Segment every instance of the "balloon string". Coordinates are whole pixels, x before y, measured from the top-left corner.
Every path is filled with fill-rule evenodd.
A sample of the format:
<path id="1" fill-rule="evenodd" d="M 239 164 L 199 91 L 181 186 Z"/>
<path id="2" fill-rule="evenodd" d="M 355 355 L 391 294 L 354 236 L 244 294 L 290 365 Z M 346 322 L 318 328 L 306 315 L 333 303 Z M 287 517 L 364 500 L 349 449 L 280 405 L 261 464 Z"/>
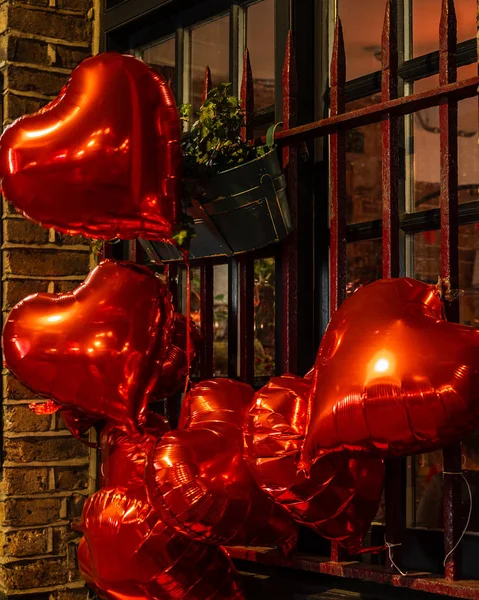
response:
<path id="1" fill-rule="evenodd" d="M 397 565 L 394 561 L 392 554 L 392 549 L 396 547 L 402 546 L 402 543 L 396 543 L 392 544 L 390 543 L 386 540 L 386 536 L 384 536 L 384 538 L 385 544 L 388 550 L 388 553 L 390 562 L 402 576 L 406 577 L 408 574 L 407 572 L 403 572 Z"/>
<path id="2" fill-rule="evenodd" d="M 443 475 L 461 475 L 467 487 L 469 496 L 469 512 L 466 524 L 461 535 L 456 543 L 452 549 L 448 553 L 445 557 L 443 564 L 445 568 L 447 561 L 459 545 L 463 538 L 466 533 L 469 526 L 472 514 L 473 504 L 473 500 L 472 493 L 470 485 L 465 476 L 463 471 L 459 472 L 443 472 Z"/>

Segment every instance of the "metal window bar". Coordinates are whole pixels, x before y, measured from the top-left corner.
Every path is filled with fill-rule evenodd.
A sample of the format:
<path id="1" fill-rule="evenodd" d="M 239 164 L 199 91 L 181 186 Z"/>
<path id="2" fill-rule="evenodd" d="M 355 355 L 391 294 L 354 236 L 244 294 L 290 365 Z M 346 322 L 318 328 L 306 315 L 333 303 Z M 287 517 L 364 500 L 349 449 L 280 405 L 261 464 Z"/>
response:
<path id="1" fill-rule="evenodd" d="M 334 313 L 346 296 L 347 271 L 346 242 L 382 236 L 383 250 L 383 277 L 394 277 L 400 275 L 400 231 L 408 233 L 441 227 L 441 277 L 450 279 L 453 289 L 458 287 L 458 224 L 479 221 L 479 202 L 458 208 L 457 155 L 457 111 L 458 101 L 477 96 L 478 76 L 457 83 L 456 76 L 457 48 L 454 0 L 442 0 L 439 61 L 440 84 L 438 88 L 398 98 L 398 69 L 397 2 L 388 0 L 385 16 L 382 43 L 381 102 L 361 109 L 345 112 L 348 89 L 345 79 L 346 59 L 340 19 L 336 21 L 331 68 L 330 117 L 297 126 L 297 87 L 293 40 L 290 32 L 287 39 L 282 77 L 282 112 L 283 128 L 275 137 L 282 147 L 283 166 L 287 175 L 289 199 L 293 223 L 297 222 L 298 204 L 297 161 L 299 143 L 330 136 L 330 311 Z M 400 168 L 397 150 L 399 138 L 399 117 L 439 105 L 441 133 L 441 208 L 424 212 L 399 214 L 399 190 Z M 336 544 L 332 544 L 330 558 L 295 556 L 288 560 L 276 553 L 263 553 L 250 549 L 231 549 L 233 557 L 353 578 L 363 579 L 463 598 L 479 598 L 479 585 L 461 581 L 460 546 L 449 556 L 444 577 L 400 576 L 389 559 L 385 569 L 352 562 Z M 381 220 L 346 226 L 346 161 L 345 138 L 347 130 L 379 122 L 382 129 L 382 174 L 383 204 Z M 254 384 L 254 259 L 266 255 L 260 251 L 229 260 L 228 339 L 228 375 Z M 274 254 L 277 261 L 277 289 L 282 294 L 277 298 L 278 320 L 281 331 L 276 332 L 277 355 L 282 359 L 276 366 L 278 372 L 297 372 L 298 356 L 297 266 L 298 262 L 298 241 L 294 232 Z M 403 497 L 405 484 L 402 461 L 388 461 L 386 484 L 386 539 L 393 544 L 400 544 L 405 534 Z M 202 355 L 201 378 L 213 377 L 214 291 L 214 259 L 199 261 L 201 272 L 201 321 L 204 338 Z M 460 477 L 450 474 L 444 481 L 444 537 L 445 555 L 452 550 L 460 534 Z M 245 113 L 244 139 L 253 139 L 254 96 L 252 71 L 247 50 L 245 50 L 240 97 Z M 444 450 L 445 471 L 460 472 L 460 446 Z M 169 277 L 175 291 L 179 270 L 173 264 L 169 269 Z M 206 68 L 204 84 L 204 98 L 212 86 L 211 72 Z M 458 320 L 458 303 L 448 306 L 448 319 Z M 394 562 L 401 563 L 400 547 L 396 546 L 392 555 Z M 129 259 L 136 260 L 136 244 L 129 246 Z"/>
<path id="2" fill-rule="evenodd" d="M 330 116 L 298 127 L 294 127 L 294 61 L 292 40 L 289 35 L 283 78 L 283 120 L 286 126 L 277 135 L 277 141 L 283 144 L 283 160 L 288 173 L 288 196 L 295 214 L 297 191 L 294 175 L 296 159 L 295 151 L 299 143 L 329 135 L 330 146 L 330 310 L 334 313 L 346 296 L 346 244 L 349 239 L 369 239 L 382 235 L 383 255 L 383 277 L 395 277 L 400 275 L 400 232 L 434 229 L 440 219 L 441 237 L 441 277 L 449 279 L 454 290 L 458 288 L 458 223 L 479 221 L 479 205 L 458 207 L 457 138 L 458 101 L 477 96 L 479 77 L 457 82 L 456 56 L 457 52 L 456 18 L 453 0 L 442 0 L 442 12 L 440 24 L 439 88 L 398 98 L 398 78 L 397 2 L 387 0 L 382 42 L 381 103 L 345 113 L 345 72 L 346 62 L 341 24 L 338 17 L 336 24 L 331 65 Z M 399 117 L 439 105 L 441 136 L 441 177 L 440 208 L 428 211 L 428 216 L 411 213 L 399 214 L 399 189 L 400 169 L 398 152 L 399 132 Z M 461 581 L 461 545 L 448 557 L 444 577 L 401 576 L 388 559 L 385 569 L 358 563 L 345 562 L 345 555 L 333 543 L 330 558 L 296 556 L 287 560 L 275 553 L 266 553 L 252 549 L 231 549 L 235 558 L 359 579 L 464 598 L 479 598 L 478 582 Z M 346 226 L 346 167 L 345 135 L 347 130 L 381 121 L 382 133 L 382 179 L 383 197 L 382 220 L 350 226 Z M 401 544 L 405 531 L 403 498 L 405 485 L 402 461 L 388 461 L 386 484 L 386 538 L 392 544 Z M 460 536 L 461 495 L 460 476 L 447 475 L 444 482 L 444 554 L 449 555 Z M 294 358 L 296 349 L 294 302 L 295 283 L 286 263 L 283 267 L 283 368 L 294 372 Z M 461 472 L 460 445 L 444 450 L 444 471 Z M 450 320 L 459 321 L 458 305 L 456 300 L 448 306 L 447 314 Z M 284 245 L 283 260 L 288 261 L 292 240 Z M 394 562 L 399 563 L 401 546 L 396 546 L 392 555 Z M 246 332 L 240 331 L 241 340 Z"/>

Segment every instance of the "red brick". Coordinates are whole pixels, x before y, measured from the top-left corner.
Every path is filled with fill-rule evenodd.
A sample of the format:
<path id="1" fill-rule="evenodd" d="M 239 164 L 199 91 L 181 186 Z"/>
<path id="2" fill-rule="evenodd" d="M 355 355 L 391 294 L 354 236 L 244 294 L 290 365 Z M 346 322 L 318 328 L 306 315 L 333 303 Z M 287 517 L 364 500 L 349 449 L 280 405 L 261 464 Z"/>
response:
<path id="1" fill-rule="evenodd" d="M 5 219 L 3 224 L 4 236 L 4 241 L 7 242 L 17 244 L 43 244 L 48 242 L 49 238 L 49 231 L 34 223 L 25 219 Z"/>
<path id="2" fill-rule="evenodd" d="M 33 588 L 38 588 L 63 584 L 67 582 L 67 567 L 62 559 L 43 559 L 34 561 L 20 561 L 3 565 L 0 569 L 0 574 L 4 574 L 2 579 L 8 590 L 27 590 Z"/>
<path id="3" fill-rule="evenodd" d="M 69 526 L 63 526 L 59 527 L 54 527 L 52 531 L 53 545 L 53 552 L 56 554 L 66 555 L 68 545 L 73 542 L 77 542 L 81 537 L 81 533 L 75 531 Z"/>
<path id="4" fill-rule="evenodd" d="M 74 235 L 72 236 L 65 234 L 56 233 L 56 243 L 67 246 L 72 245 L 82 245 L 86 247 L 90 247 L 91 240 L 83 236 L 79 235 Z"/>
<path id="5" fill-rule="evenodd" d="M 37 6 L 48 7 L 49 5 L 49 0 L 22 0 L 23 5 L 24 4 Z"/>
<path id="6" fill-rule="evenodd" d="M 88 467 L 57 467 L 55 470 L 55 489 L 60 491 L 81 490 L 87 489 L 89 484 L 89 471 Z"/>
<path id="7" fill-rule="evenodd" d="M 16 119 L 26 114 L 34 113 L 47 104 L 50 100 L 44 100 L 31 97 L 26 97 L 7 92 L 4 98 L 4 114 L 5 118 Z M 6 203 L 8 208 L 7 214 L 18 214 L 14 207 L 10 203 Z"/>
<path id="8" fill-rule="evenodd" d="M 54 288 L 56 293 L 66 293 L 74 290 L 82 283 L 79 281 L 72 281 L 67 280 L 63 281 L 55 281 L 55 288 Z"/>
<path id="9" fill-rule="evenodd" d="M 46 277 L 50 276 L 54 277 L 59 276 L 83 275 L 87 273 L 89 268 L 89 253 L 76 251 L 64 251 L 60 252 L 52 249 L 29 249 L 11 248 L 4 251 L 4 268 L 6 271 L 16 275 Z"/>
<path id="10" fill-rule="evenodd" d="M 40 91 L 47 96 L 53 96 L 57 95 L 68 79 L 67 75 L 55 72 L 35 69 L 34 67 L 27 67 L 11 64 L 7 67 L 6 78 L 6 86 L 10 89 L 26 92 L 36 92 Z"/>
<path id="11" fill-rule="evenodd" d="M 62 507 L 62 500 L 59 498 L 41 498 L 17 499 L 7 498 L 4 503 L 4 509 L 5 513 L 4 522 L 4 526 L 19 527 L 25 526 L 46 525 L 51 524 L 59 520 Z"/>
<path id="12" fill-rule="evenodd" d="M 33 461 L 44 461 L 67 460 L 75 458 L 82 458 L 88 456 L 88 448 L 79 441 L 73 438 L 67 437 L 53 438 L 55 437 L 41 438 L 29 437 L 31 438 L 22 438 L 8 439 L 4 440 L 4 450 L 6 460 L 19 463 L 27 463 Z"/>
<path id="13" fill-rule="evenodd" d="M 4 431 L 17 433 L 24 432 L 44 432 L 50 430 L 52 419 L 51 415 L 37 415 L 26 405 L 10 406 L 4 406 Z"/>
<path id="14" fill-rule="evenodd" d="M 59 14 L 53 11 L 26 10 L 23 6 L 14 5 L 9 7 L 8 20 L 9 28 L 26 33 L 52 38 L 56 38 L 71 42 L 90 42 L 92 34 L 92 24 L 83 17 Z"/>
<path id="15" fill-rule="evenodd" d="M 80 589 L 78 590 L 74 590 L 60 591 L 54 596 L 55 600 L 88 600 L 88 598 L 91 598 L 87 590 Z"/>
<path id="16" fill-rule="evenodd" d="M 80 62 L 92 55 L 89 49 L 81 48 L 77 48 L 65 46 L 56 46 L 56 61 L 55 66 L 72 69 L 76 67 Z"/>
<path id="17" fill-rule="evenodd" d="M 89 10 L 91 6 L 91 0 L 57 0 L 57 7 L 60 9 L 78 11 L 86 14 Z"/>
<path id="18" fill-rule="evenodd" d="M 44 493 L 48 490 L 48 469 L 45 467 L 33 467 L 28 468 L 18 467 L 13 468 L 5 467 L 3 477 L 3 487 L 5 495 L 18 495 Z"/>
<path id="19" fill-rule="evenodd" d="M 31 64 L 46 65 L 50 64 L 48 53 L 48 43 L 40 40 L 35 40 L 28 38 L 24 38 L 11 35 L 8 40 L 7 55 L 7 59 L 11 61 Z"/>
<path id="20" fill-rule="evenodd" d="M 3 377 L 3 382 L 4 398 L 15 400 L 27 400 L 36 398 L 40 399 L 40 397 L 36 395 L 19 381 L 15 376 L 9 373 Z"/>
<path id="21" fill-rule="evenodd" d="M 29 529 L 0 534 L 0 556 L 7 556 L 19 558 L 44 554 L 48 553 L 48 538 L 47 529 Z"/>
<path id="22" fill-rule="evenodd" d="M 48 292 L 49 281 L 25 279 L 11 279 L 3 282 L 3 295 L 4 309 L 11 310 L 18 302 L 31 295 L 40 292 Z"/>
<path id="23" fill-rule="evenodd" d="M 16 215 L 21 214 L 19 210 L 18 212 L 13 205 L 4 198 L 3 199 L 3 210 L 4 214 L 8 215 L 12 215 L 12 214 Z M 9 97 L 10 94 L 5 95 Z"/>
<path id="24" fill-rule="evenodd" d="M 68 515 L 68 519 L 77 519 L 81 517 L 84 504 L 86 500 L 86 496 L 82 495 L 83 494 L 74 493 L 67 499 Z"/>

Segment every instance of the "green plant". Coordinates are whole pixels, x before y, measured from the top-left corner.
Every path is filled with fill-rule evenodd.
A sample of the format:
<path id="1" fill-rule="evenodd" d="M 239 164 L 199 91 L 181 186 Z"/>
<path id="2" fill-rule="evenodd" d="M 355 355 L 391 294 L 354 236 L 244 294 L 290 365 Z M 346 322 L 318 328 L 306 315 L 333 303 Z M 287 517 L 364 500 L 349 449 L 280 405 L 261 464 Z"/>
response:
<path id="1" fill-rule="evenodd" d="M 256 146 L 241 139 L 241 130 L 244 125 L 244 112 L 238 98 L 230 94 L 231 83 L 223 83 L 209 92 L 188 132 L 184 136 L 182 142 L 183 157 L 182 198 L 185 210 L 190 206 L 193 200 L 201 201 L 204 195 L 203 182 L 208 178 L 218 173 L 264 155 L 269 149 L 265 146 Z M 185 216 L 185 220 L 180 225 L 174 236 L 178 245 L 188 247 L 189 239 L 194 236 L 194 229 L 192 220 Z M 192 105 L 184 104 L 179 107 L 180 118 L 185 124 L 190 124 L 192 119 Z"/>
<path id="2" fill-rule="evenodd" d="M 264 148 L 251 145 L 241 139 L 241 129 L 244 124 L 244 112 L 241 106 L 239 99 L 229 94 L 231 84 L 223 83 L 209 92 L 199 111 L 197 120 L 192 124 L 189 134 L 184 137 L 183 144 L 183 150 L 185 161 L 186 175 L 191 174 L 201 177 L 212 171 L 217 172 L 253 159 L 258 156 L 264 154 Z M 181 105 L 180 110 L 180 116 L 185 123 L 191 119 L 191 105 Z"/>

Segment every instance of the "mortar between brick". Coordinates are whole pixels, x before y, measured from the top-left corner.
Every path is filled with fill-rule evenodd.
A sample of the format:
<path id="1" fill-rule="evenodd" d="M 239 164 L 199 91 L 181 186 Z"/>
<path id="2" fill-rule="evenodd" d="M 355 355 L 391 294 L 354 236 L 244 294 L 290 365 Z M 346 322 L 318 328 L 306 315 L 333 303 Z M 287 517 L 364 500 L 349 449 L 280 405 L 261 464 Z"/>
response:
<path id="1" fill-rule="evenodd" d="M 64 46 L 84 48 L 91 48 L 91 42 L 85 42 L 80 40 L 74 41 L 70 41 L 59 38 L 44 36 L 36 34 L 33 34 L 14 29 L 9 29 L 9 34 L 24 38 L 33 39 Z"/>

